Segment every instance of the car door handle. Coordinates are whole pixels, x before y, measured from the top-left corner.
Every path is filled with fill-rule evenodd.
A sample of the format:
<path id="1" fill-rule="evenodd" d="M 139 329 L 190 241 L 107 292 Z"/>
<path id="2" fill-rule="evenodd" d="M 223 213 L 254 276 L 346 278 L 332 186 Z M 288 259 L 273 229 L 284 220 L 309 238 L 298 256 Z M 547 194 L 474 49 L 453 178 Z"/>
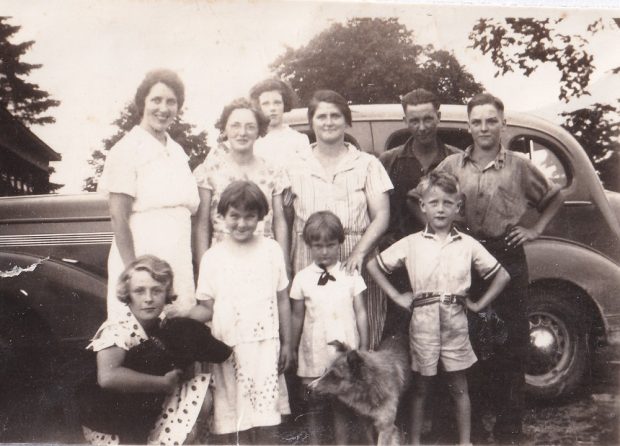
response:
<path id="1" fill-rule="evenodd" d="M 583 200 L 566 200 L 568 201 L 564 201 L 564 205 L 569 206 L 578 207 L 585 206 L 589 206 L 593 204 L 591 201 Z"/>

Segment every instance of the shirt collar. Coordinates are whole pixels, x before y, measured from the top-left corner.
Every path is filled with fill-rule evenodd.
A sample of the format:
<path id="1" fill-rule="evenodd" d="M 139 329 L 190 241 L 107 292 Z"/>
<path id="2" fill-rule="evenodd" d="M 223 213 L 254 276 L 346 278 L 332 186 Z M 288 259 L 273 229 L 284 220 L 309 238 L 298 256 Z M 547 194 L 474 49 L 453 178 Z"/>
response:
<path id="1" fill-rule="evenodd" d="M 461 234 L 453 224 L 448 235 L 448 241 L 453 241 L 458 240 L 462 238 Z M 436 239 L 435 230 L 431 226 L 427 224 L 422 234 L 423 237 L 432 239 Z"/>
<path id="2" fill-rule="evenodd" d="M 341 267 L 341 262 L 337 261 L 335 264 L 328 267 L 327 270 L 329 273 L 333 274 L 334 271 L 338 271 Z M 317 264 L 314 261 L 311 265 L 311 269 L 314 273 L 319 274 L 323 273 L 323 269 Z"/>
<path id="3" fill-rule="evenodd" d="M 410 136 L 407 140 L 404 145 L 404 149 L 400 156 L 411 156 L 411 157 L 415 156 L 413 152 L 413 148 L 414 136 Z M 442 161 L 447 155 L 447 150 L 445 144 L 438 138 L 436 138 L 437 150 L 438 148 L 436 159 L 440 157 Z"/>
<path id="4" fill-rule="evenodd" d="M 341 162 L 339 163 L 338 170 L 334 172 L 334 175 L 351 169 L 354 167 L 354 163 L 361 155 L 361 151 L 359 150 L 352 144 L 345 142 L 345 144 L 347 151 Z M 300 153 L 300 158 L 313 164 L 315 169 L 310 173 L 323 177 L 324 170 L 316 158 L 313 153 L 313 148 L 317 145 L 314 143 L 309 146 L 309 150 L 306 152 Z"/>
<path id="5" fill-rule="evenodd" d="M 493 167 L 498 170 L 503 168 L 505 164 L 507 152 L 503 145 L 500 145 L 500 149 L 497 155 L 493 161 L 486 166 L 482 166 L 484 170 L 489 167 Z M 468 160 L 473 162 L 471 156 L 475 147 L 471 144 L 465 151 L 462 160 L 461 166 L 464 166 Z"/>

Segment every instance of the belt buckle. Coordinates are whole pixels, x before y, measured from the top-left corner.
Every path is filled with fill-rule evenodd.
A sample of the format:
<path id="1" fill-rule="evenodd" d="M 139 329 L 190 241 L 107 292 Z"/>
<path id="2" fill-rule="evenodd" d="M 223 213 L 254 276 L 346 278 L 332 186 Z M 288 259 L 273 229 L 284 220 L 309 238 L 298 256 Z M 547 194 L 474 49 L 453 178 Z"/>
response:
<path id="1" fill-rule="evenodd" d="M 440 303 L 449 304 L 451 304 L 453 300 L 453 298 L 452 294 L 448 293 L 442 293 L 439 297 L 439 299 Z"/>

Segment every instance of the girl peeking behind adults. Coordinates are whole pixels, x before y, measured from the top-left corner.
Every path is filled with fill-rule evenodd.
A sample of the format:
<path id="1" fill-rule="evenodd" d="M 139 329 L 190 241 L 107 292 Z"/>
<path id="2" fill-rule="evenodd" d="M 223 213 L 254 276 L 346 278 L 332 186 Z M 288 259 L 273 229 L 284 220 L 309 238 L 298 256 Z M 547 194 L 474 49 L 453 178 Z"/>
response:
<path id="1" fill-rule="evenodd" d="M 296 94 L 288 83 L 275 78 L 264 80 L 253 86 L 250 92 L 250 98 L 269 119 L 269 124 L 266 134 L 255 142 L 255 153 L 273 165 L 278 165 L 287 170 L 288 165 L 295 161 L 298 154 L 309 152 L 309 141 L 307 136 L 293 129 L 284 122 L 284 113 L 290 111 L 296 103 Z"/>
<path id="2" fill-rule="evenodd" d="M 239 98 L 225 106 L 215 127 L 221 131 L 221 144 L 205 161 L 193 171 L 199 189 L 200 201 L 195 228 L 195 258 L 200 260 L 206 250 L 213 244 L 222 241 L 228 232 L 223 216 L 216 211 L 223 191 L 234 181 L 251 181 L 257 184 L 268 199 L 269 208 L 264 218 L 260 221 L 256 230 L 257 234 L 274 239 L 280 244 L 286 259 L 288 256 L 288 230 L 283 210 L 282 193 L 289 185 L 288 179 L 282 169 L 271 165 L 254 153 L 254 143 L 258 137 L 265 134 L 269 120 L 245 98 Z"/>
<path id="3" fill-rule="evenodd" d="M 308 120 L 316 136 L 316 143 L 311 145 L 309 152 L 300 154 L 301 161 L 289 171 L 292 192 L 296 197 L 294 201 L 295 217 L 293 231 L 293 270 L 298 272 L 312 263 L 311 251 L 303 241 L 303 229 L 310 215 L 316 212 L 327 210 L 333 212 L 343 224 L 345 236 L 340 253 L 343 269 L 351 275 L 355 270 L 361 273 L 368 286 L 366 299 L 371 349 L 376 347 L 380 341 L 386 309 L 385 297 L 363 267 L 366 258 L 373 251 L 380 236 L 386 231 L 389 219 L 389 200 L 388 193 L 393 187 L 386 171 L 377 158 L 358 149 L 345 141 L 345 130 L 352 125 L 351 111 L 345 99 L 336 92 L 329 90 L 320 90 L 315 92 L 308 107 Z"/>
<path id="4" fill-rule="evenodd" d="M 184 86 L 177 74 L 169 70 L 159 69 L 148 73 L 136 91 L 135 102 L 141 121 L 112 147 L 107 157 L 98 190 L 107 193 L 114 236 L 108 260 L 108 319 L 118 318 L 126 313 L 126 308 L 116 299 L 115 290 L 120 273 L 137 257 L 144 254 L 152 254 L 167 261 L 171 266 L 175 276 L 175 293 L 178 297 L 174 303 L 165 308 L 168 315 L 183 315 L 195 304 L 191 244 L 191 215 L 198 209 L 199 199 L 197 187 L 188 164 L 188 158 L 182 147 L 171 139 L 167 131 L 175 119 L 184 102 Z"/>

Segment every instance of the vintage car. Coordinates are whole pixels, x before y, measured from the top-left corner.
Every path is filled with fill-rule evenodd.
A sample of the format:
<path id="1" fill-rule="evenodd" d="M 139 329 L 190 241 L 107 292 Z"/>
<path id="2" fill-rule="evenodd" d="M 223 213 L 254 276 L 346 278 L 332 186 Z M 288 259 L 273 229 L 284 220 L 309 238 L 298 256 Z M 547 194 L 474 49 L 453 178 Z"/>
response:
<path id="1" fill-rule="evenodd" d="M 588 373 L 593 349 L 600 343 L 620 344 L 620 298 L 616 295 L 620 287 L 620 194 L 603 188 L 583 148 L 566 130 L 543 119 L 527 114 L 506 112 L 507 126 L 502 136 L 503 146 L 530 158 L 552 182 L 562 188 L 565 199 L 564 205 L 539 239 L 525 245 L 530 281 L 528 309 L 530 328 L 530 346 L 526 379 L 528 392 L 536 398 L 553 398 L 572 393 Z M 401 105 L 359 105 L 351 107 L 353 124 L 345 138 L 360 148 L 376 155 L 404 143 L 411 133 L 404 127 Z M 440 140 L 464 150 L 473 143 L 468 131 L 465 106 L 445 105 L 441 107 Z M 294 128 L 307 134 L 314 141 L 314 135 L 308 125 L 306 108 L 289 112 L 288 122 Z M 523 219 L 526 225 L 537 214 L 533 208 Z"/>
<path id="2" fill-rule="evenodd" d="M 106 198 L 98 194 L 3 197 L 0 202 L 0 384 L 3 397 L 0 403 L 0 426 L 7 426 L 0 434 L 0 440 L 50 441 L 49 431 L 63 418 L 74 425 L 76 417 L 69 399 L 73 383 L 84 373 L 84 347 L 104 318 L 106 289 L 106 260 L 112 236 Z M 503 145 L 528 157 L 555 183 L 563 189 L 566 201 L 541 238 L 526 245 L 531 285 L 528 307 L 531 341 L 526 380 L 530 394 L 539 398 L 554 398 L 572 393 L 587 375 L 593 350 L 600 343 L 620 344 L 620 222 L 620 194 L 604 190 L 584 150 L 572 136 L 560 127 L 530 115 L 506 113 L 507 127 L 503 135 Z M 353 126 L 348 130 L 347 139 L 366 151 L 377 155 L 404 142 L 410 134 L 403 123 L 401 105 L 353 105 Z M 465 106 L 441 106 L 442 120 L 438 134 L 444 142 L 463 148 L 472 143 L 467 127 Z M 295 109 L 286 117 L 292 126 L 313 136 L 307 125 L 306 109 Z M 13 413 L 20 413 L 33 428 L 31 432 L 11 432 Z M 52 414 L 55 420 L 46 425 L 38 413 Z M 39 426 L 47 426 L 47 437 L 38 437 Z M 533 209 L 525 218 L 525 223 L 536 214 Z M 33 400 L 42 410 L 30 410 Z"/>

